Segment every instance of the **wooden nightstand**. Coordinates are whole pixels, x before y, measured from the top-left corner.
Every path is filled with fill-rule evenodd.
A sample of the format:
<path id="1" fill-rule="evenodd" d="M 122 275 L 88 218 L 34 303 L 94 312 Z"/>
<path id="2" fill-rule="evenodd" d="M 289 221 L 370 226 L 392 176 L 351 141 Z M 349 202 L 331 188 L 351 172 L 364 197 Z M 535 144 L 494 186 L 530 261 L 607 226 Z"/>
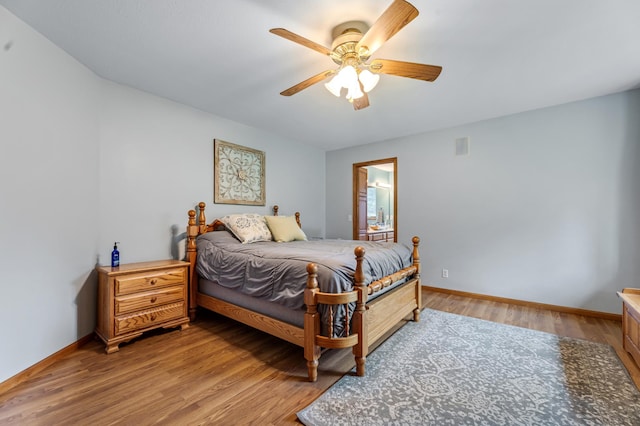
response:
<path id="1" fill-rule="evenodd" d="M 632 357 L 638 366 L 640 366 L 640 289 L 630 288 L 626 288 L 617 293 L 623 301 L 623 315 L 622 319 L 623 341 L 623 347 Z"/>
<path id="2" fill-rule="evenodd" d="M 98 313 L 96 333 L 106 344 L 105 352 L 110 353 L 118 351 L 120 343 L 128 341 L 147 331 L 161 327 L 167 328 L 180 326 L 182 330 L 188 327 L 189 319 L 188 315 L 187 290 L 189 263 L 175 260 L 158 261 L 126 264 L 114 268 L 102 266 L 96 268 L 99 275 L 98 290 Z"/>

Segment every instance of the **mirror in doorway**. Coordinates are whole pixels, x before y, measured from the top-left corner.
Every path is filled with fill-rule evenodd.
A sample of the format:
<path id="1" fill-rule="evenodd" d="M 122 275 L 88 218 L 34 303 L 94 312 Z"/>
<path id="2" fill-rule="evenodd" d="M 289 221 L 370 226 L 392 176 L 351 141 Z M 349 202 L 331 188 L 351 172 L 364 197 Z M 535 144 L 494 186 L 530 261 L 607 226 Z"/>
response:
<path id="1" fill-rule="evenodd" d="M 367 222 L 370 227 L 373 226 L 379 228 L 388 228 L 393 222 L 393 172 L 386 167 L 382 168 L 375 166 L 368 166 L 367 197 Z"/>
<path id="2" fill-rule="evenodd" d="M 397 158 L 390 158 L 382 160 L 354 164 L 354 216 L 358 218 L 354 223 L 354 239 L 381 241 L 395 241 L 397 224 L 395 219 L 397 207 L 396 178 Z"/>

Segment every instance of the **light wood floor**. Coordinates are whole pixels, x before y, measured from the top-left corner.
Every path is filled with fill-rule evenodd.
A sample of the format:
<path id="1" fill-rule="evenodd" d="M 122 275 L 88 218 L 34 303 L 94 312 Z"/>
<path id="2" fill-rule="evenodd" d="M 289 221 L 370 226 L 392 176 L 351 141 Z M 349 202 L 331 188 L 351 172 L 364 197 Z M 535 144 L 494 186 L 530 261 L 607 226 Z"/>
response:
<path id="1" fill-rule="evenodd" d="M 353 361 L 348 350 L 326 352 L 320 360 L 319 378 L 317 383 L 306 382 L 306 368 L 301 348 L 249 328 L 214 314 L 205 313 L 185 331 L 168 331 L 150 334 L 125 345 L 116 353 L 107 356 L 97 341 L 89 343 L 32 378 L 0 396 L 0 424 L 55 425 L 87 424 L 96 425 L 119 424 L 135 425 L 156 424 L 297 424 L 295 413 L 310 403 L 353 367 Z M 425 291 L 423 297 L 425 307 L 613 345 L 636 382 L 640 385 L 640 370 L 622 349 L 620 323 L 528 307 Z"/>

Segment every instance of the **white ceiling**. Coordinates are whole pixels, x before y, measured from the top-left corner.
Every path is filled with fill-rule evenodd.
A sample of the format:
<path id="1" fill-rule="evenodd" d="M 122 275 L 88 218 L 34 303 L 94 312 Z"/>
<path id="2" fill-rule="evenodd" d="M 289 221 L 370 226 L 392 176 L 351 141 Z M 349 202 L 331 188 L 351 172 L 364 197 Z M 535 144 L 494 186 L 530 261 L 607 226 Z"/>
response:
<path id="1" fill-rule="evenodd" d="M 346 100 L 333 97 L 320 83 L 291 97 L 279 96 L 279 92 L 315 74 L 336 66 L 328 57 L 267 32 L 270 28 L 282 27 L 330 48 L 332 27 L 347 20 L 362 20 L 372 24 L 392 0 L 325 0 L 321 1 L 275 0 L 0 0 L 1 4 L 103 78 L 146 91 L 239 122 L 329 150 L 389 139 L 640 87 L 640 0 L 412 0 L 421 14 L 378 50 L 373 57 L 439 65 L 444 68 L 439 78 L 433 83 L 385 75 L 369 95 L 371 107 L 356 112 Z"/>

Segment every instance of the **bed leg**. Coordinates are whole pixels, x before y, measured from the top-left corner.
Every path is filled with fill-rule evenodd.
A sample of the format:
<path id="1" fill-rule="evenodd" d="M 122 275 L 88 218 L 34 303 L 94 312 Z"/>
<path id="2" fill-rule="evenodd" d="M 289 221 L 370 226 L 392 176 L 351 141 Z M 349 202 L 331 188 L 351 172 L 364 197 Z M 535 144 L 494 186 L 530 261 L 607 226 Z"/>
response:
<path id="1" fill-rule="evenodd" d="M 305 345 L 304 352 L 305 358 L 307 359 L 308 379 L 311 382 L 316 382 L 318 373 L 318 369 L 320 354 L 320 347 L 314 344 L 315 345 L 309 346 Z"/>
<path id="2" fill-rule="evenodd" d="M 308 378 L 310 382 L 316 382 L 317 378 L 317 374 L 318 368 L 319 363 L 317 359 L 313 360 L 311 360 L 307 361 L 308 374 Z"/>
<path id="3" fill-rule="evenodd" d="M 318 362 L 320 355 L 320 348 L 316 343 L 316 335 L 320 334 L 320 316 L 317 310 L 316 297 L 318 291 L 317 275 L 318 269 L 317 265 L 310 262 L 307 266 L 307 287 L 304 294 L 304 300 L 307 307 L 304 317 L 304 356 L 307 361 L 308 375 L 309 381 L 314 382 L 317 380 Z"/>
<path id="4" fill-rule="evenodd" d="M 355 358 L 356 366 L 356 375 L 359 376 L 365 376 L 366 370 L 366 357 L 357 357 Z"/>

